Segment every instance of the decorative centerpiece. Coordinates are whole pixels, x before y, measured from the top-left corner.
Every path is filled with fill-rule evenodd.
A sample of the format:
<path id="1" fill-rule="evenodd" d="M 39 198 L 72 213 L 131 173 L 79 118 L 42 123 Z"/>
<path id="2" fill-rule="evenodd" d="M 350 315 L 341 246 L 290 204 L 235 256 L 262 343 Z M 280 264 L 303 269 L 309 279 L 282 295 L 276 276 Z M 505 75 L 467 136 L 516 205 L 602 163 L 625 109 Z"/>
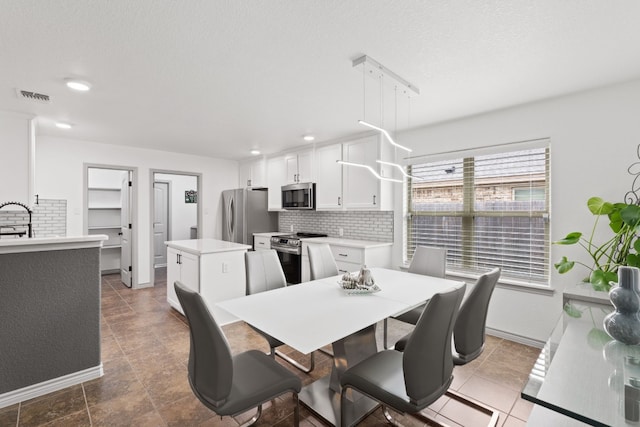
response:
<path id="1" fill-rule="evenodd" d="M 633 267 L 622 266 L 618 268 L 618 286 L 613 288 L 609 293 L 611 301 L 615 308 L 615 311 L 606 316 L 603 322 L 604 328 L 609 335 L 616 340 L 629 345 L 636 345 L 640 344 L 640 269 Z"/>
<path id="2" fill-rule="evenodd" d="M 359 272 L 355 274 L 345 273 L 339 283 L 344 290 L 351 294 L 362 293 L 372 293 L 380 291 L 380 287 L 376 285 L 370 270 L 365 267 L 367 266 L 362 266 Z"/>

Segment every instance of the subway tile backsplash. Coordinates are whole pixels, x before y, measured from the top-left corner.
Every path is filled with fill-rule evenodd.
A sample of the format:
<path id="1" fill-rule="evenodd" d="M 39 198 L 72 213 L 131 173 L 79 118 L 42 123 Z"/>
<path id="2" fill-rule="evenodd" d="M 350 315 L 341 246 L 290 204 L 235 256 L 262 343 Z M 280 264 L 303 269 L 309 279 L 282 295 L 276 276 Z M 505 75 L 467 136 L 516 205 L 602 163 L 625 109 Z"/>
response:
<path id="1" fill-rule="evenodd" d="M 331 237 L 340 237 L 338 229 L 343 228 L 343 234 L 342 238 L 360 240 L 366 240 L 384 242 L 393 242 L 393 237 L 394 215 L 393 211 L 354 211 L 342 212 L 320 211 L 290 211 L 279 213 L 279 232 L 290 232 L 292 225 L 294 232 L 304 231 L 305 232 L 324 233 Z"/>
<path id="2" fill-rule="evenodd" d="M 67 204 L 67 200 L 45 199 L 39 199 L 39 204 L 33 206 L 32 223 L 35 237 L 43 237 L 66 236 L 66 224 Z M 8 206 L 0 210 L 0 226 L 12 226 L 16 224 L 28 224 L 28 213 L 24 210 L 16 206 Z M 27 226 L 15 227 L 26 230 Z M 12 236 L 2 236 L 2 238 L 12 238 Z"/>

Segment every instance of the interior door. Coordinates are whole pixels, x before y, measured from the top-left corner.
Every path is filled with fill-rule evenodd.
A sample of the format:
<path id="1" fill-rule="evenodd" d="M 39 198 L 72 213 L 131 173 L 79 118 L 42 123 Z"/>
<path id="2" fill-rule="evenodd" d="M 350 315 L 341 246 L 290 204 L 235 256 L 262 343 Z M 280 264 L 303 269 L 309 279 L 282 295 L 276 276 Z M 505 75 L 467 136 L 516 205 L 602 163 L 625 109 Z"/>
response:
<path id="1" fill-rule="evenodd" d="M 132 287 L 132 276 L 131 265 L 132 267 L 131 234 L 132 231 L 131 226 L 130 212 L 131 198 L 130 176 L 131 172 L 129 171 L 122 180 L 121 185 L 121 226 L 120 230 L 121 236 L 121 256 L 120 261 L 121 281 L 128 287 Z"/>
<path id="2" fill-rule="evenodd" d="M 168 225 L 169 217 L 169 182 L 154 182 L 154 220 L 153 224 L 154 242 L 154 267 L 165 267 L 167 264 L 167 250 L 164 242 L 169 240 L 169 229 Z"/>

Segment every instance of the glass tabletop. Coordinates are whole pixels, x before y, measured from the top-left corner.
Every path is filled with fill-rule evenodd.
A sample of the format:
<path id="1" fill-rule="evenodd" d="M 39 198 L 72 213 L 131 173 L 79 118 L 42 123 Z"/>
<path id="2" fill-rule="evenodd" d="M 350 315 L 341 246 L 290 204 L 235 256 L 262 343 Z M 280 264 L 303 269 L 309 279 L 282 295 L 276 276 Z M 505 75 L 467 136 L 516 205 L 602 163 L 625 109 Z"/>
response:
<path id="1" fill-rule="evenodd" d="M 596 426 L 640 426 L 640 346 L 629 346 L 614 340 L 603 329 L 603 318 L 613 310 L 611 306 L 586 302 L 569 301 L 531 371 L 529 378 L 521 394 L 522 398 L 588 424 Z"/>

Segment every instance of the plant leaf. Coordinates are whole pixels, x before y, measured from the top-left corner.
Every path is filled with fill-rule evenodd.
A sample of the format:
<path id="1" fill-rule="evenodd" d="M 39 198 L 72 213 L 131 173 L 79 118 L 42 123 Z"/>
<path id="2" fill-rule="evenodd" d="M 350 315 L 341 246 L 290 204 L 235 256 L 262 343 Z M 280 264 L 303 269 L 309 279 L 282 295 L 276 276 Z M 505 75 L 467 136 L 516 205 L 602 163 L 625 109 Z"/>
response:
<path id="1" fill-rule="evenodd" d="M 588 200 L 587 205 L 591 213 L 595 215 L 603 215 L 611 213 L 614 209 L 614 205 L 608 202 L 605 202 L 602 198 L 598 197 L 593 197 Z"/>
<path id="2" fill-rule="evenodd" d="M 565 245 L 569 245 L 577 243 L 582 235 L 582 233 L 578 232 L 572 232 L 568 234 L 564 238 L 553 243 L 556 244 Z"/>
<path id="3" fill-rule="evenodd" d="M 565 313 L 569 316 L 573 318 L 581 318 L 582 314 L 580 310 L 576 309 L 572 304 L 568 302 L 564 305 L 563 309 Z"/>
<path id="4" fill-rule="evenodd" d="M 566 256 L 563 256 L 560 262 L 554 264 L 554 266 L 560 274 L 564 274 L 572 269 L 575 263 L 574 261 L 569 261 Z"/>
<path id="5" fill-rule="evenodd" d="M 607 343 L 613 339 L 604 331 L 600 329 L 593 327 L 587 336 L 587 342 L 590 347 L 595 350 L 602 350 Z"/>
<path id="6" fill-rule="evenodd" d="M 614 211 L 608 215 L 610 220 L 609 226 L 613 231 L 616 234 L 621 230 L 624 223 L 620 214 L 620 210 L 616 210 Z"/>
<path id="7" fill-rule="evenodd" d="M 594 290 L 599 291 L 603 291 L 608 290 L 608 282 L 605 277 L 605 272 L 599 269 L 595 269 L 597 270 L 593 270 L 590 276 L 590 282 L 592 285 Z"/>
<path id="8" fill-rule="evenodd" d="M 636 251 L 636 252 L 640 254 L 640 238 L 637 238 L 634 243 L 634 248 Z"/>
<path id="9" fill-rule="evenodd" d="M 629 266 L 636 267 L 640 267 L 640 257 L 636 254 L 628 254 L 626 260 L 626 265 Z"/>
<path id="10" fill-rule="evenodd" d="M 631 227 L 636 227 L 640 221 L 640 206 L 634 205 L 628 205 L 621 209 L 620 212 L 621 217 L 625 224 L 629 225 Z"/>

